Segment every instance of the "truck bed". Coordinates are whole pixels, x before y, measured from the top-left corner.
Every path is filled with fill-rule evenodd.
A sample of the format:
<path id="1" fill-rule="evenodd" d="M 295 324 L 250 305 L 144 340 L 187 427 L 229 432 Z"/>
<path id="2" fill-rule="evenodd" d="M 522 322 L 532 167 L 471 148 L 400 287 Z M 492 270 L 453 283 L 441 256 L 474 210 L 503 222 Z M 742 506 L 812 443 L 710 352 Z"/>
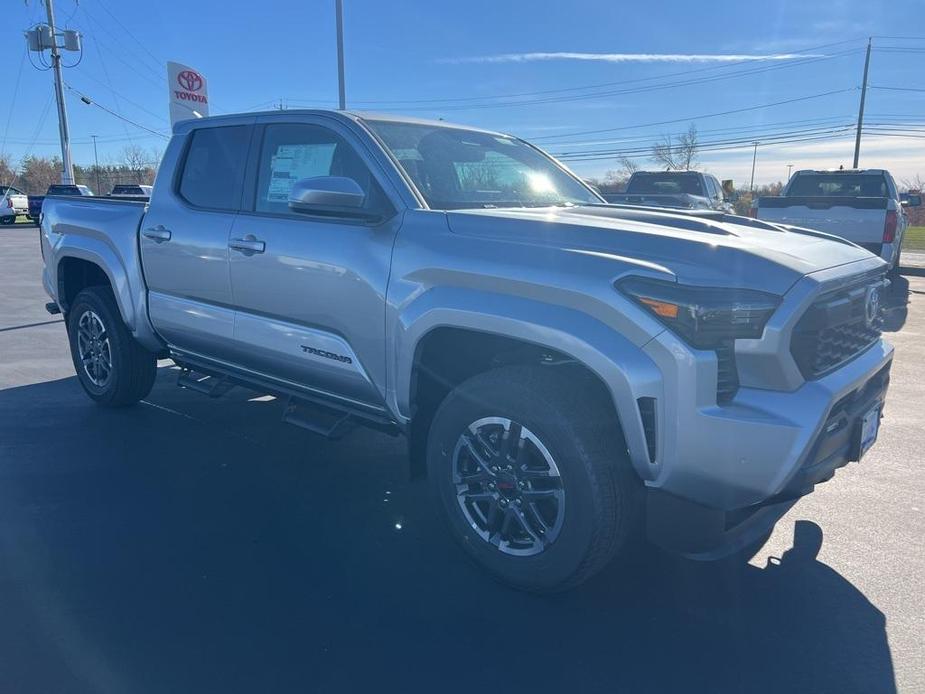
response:
<path id="1" fill-rule="evenodd" d="M 889 199 L 884 197 L 851 197 L 839 196 L 823 197 L 782 196 L 759 198 L 757 208 L 757 219 L 813 229 L 840 236 L 855 243 L 879 243 L 882 239 Z"/>

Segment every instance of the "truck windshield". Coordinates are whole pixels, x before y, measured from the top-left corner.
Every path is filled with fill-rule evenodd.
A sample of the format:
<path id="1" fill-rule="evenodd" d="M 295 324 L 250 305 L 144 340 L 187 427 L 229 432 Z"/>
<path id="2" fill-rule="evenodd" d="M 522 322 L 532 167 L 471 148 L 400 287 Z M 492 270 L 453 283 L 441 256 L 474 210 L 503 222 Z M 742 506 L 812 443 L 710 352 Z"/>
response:
<path id="1" fill-rule="evenodd" d="M 886 180 L 882 174 L 834 174 L 797 174 L 787 190 L 786 196 L 809 197 L 825 196 L 848 197 L 888 197 Z"/>
<path id="2" fill-rule="evenodd" d="M 663 172 L 661 173 L 639 173 L 633 174 L 625 192 L 629 194 L 687 194 L 700 196 L 704 195 L 700 174 L 690 172 Z"/>
<path id="3" fill-rule="evenodd" d="M 371 120 L 366 122 L 384 143 L 432 209 L 459 209 L 513 207 L 535 207 L 559 205 L 603 203 L 599 197 L 578 180 L 558 167 L 550 158 L 516 138 L 472 130 L 423 124 Z"/>

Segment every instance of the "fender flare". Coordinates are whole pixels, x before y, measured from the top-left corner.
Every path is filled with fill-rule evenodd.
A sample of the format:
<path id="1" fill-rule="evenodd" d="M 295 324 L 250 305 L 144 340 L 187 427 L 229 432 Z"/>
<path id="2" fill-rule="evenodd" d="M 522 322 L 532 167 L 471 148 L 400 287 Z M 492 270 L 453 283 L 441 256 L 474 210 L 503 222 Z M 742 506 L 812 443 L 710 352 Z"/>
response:
<path id="1" fill-rule="evenodd" d="M 147 320 L 146 311 L 145 287 L 142 278 L 138 277 L 134 282 L 121 257 L 113 248 L 99 239 L 83 236 L 65 236 L 61 238 L 54 251 L 56 296 L 60 302 L 62 296 L 61 275 L 61 263 L 69 258 L 87 261 L 99 267 L 109 281 L 118 308 L 124 323 L 131 333 L 143 346 L 152 351 L 159 351 L 164 347 Z"/>
<path id="2" fill-rule="evenodd" d="M 648 457 L 648 451 L 636 399 L 640 397 L 662 398 L 663 387 L 660 370 L 642 348 L 596 318 L 574 309 L 509 295 L 454 287 L 430 288 L 400 311 L 392 341 L 393 355 L 389 393 L 389 405 L 405 422 L 410 419 L 412 378 L 416 353 L 422 339 L 436 328 L 448 327 L 504 336 L 548 348 L 569 356 L 598 376 L 610 393 L 627 445 L 633 466 L 643 479 L 651 479 L 656 472 Z"/>

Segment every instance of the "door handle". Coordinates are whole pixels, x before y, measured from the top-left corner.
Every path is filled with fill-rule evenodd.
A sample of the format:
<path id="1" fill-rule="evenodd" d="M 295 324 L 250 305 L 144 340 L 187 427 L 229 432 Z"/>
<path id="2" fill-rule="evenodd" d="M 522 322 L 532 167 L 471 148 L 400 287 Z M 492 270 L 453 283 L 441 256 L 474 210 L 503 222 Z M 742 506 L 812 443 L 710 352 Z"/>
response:
<path id="1" fill-rule="evenodd" d="M 171 231 L 160 225 L 145 229 L 142 233 L 145 237 L 153 240 L 158 243 L 171 240 Z"/>
<path id="2" fill-rule="evenodd" d="M 265 242 L 257 239 L 251 235 L 246 236 L 248 237 L 237 239 L 232 239 L 227 246 L 232 249 L 248 255 L 252 254 L 265 252 Z"/>

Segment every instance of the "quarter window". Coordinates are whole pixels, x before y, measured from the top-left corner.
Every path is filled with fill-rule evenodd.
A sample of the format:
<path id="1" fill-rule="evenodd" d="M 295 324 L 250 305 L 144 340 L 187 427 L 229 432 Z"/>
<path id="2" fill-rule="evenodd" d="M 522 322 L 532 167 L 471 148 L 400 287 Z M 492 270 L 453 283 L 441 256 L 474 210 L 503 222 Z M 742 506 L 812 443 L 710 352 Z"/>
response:
<path id="1" fill-rule="evenodd" d="M 250 125 L 198 129 L 193 134 L 186 157 L 179 186 L 179 194 L 192 205 L 216 210 L 237 211 L 240 205 L 241 188 L 249 143 Z"/>

